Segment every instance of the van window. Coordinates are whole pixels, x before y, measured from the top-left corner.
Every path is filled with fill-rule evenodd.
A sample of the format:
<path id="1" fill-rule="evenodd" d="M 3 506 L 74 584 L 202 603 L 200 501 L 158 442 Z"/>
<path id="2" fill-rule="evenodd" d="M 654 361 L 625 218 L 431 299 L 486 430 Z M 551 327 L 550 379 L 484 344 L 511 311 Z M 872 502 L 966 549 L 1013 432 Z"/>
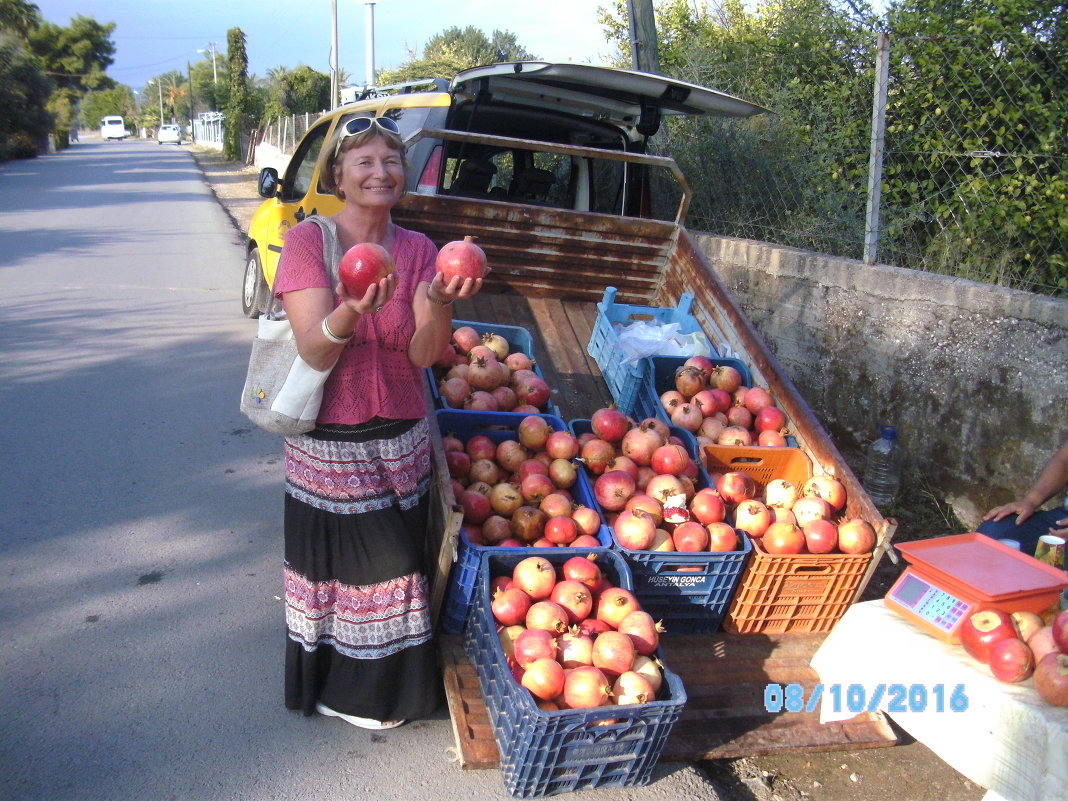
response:
<path id="1" fill-rule="evenodd" d="M 326 120 L 309 130 L 292 156 L 287 167 L 280 198 L 284 202 L 293 202 L 303 199 L 311 188 L 317 161 L 331 122 Z"/>

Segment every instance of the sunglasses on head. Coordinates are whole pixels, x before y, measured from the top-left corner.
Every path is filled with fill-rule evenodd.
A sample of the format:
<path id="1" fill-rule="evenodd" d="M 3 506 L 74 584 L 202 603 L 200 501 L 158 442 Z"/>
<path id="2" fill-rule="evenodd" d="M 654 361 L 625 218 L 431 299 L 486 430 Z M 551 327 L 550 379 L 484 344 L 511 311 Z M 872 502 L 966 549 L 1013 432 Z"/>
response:
<path id="1" fill-rule="evenodd" d="M 347 121 L 342 127 L 342 132 L 338 139 L 335 151 L 336 158 L 345 139 L 365 132 L 374 125 L 384 131 L 400 135 L 400 128 L 393 119 L 386 117 L 357 117 Z"/>

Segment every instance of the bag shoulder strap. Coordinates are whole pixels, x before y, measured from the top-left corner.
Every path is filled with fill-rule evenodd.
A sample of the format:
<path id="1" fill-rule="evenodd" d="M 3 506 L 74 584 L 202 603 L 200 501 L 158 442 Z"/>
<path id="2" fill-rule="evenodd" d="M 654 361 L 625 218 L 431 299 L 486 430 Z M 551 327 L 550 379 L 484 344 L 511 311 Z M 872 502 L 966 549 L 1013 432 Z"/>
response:
<path id="1" fill-rule="evenodd" d="M 331 289 L 336 286 L 338 279 L 338 270 L 341 257 L 341 246 L 337 234 L 336 225 L 332 219 L 316 214 L 310 215 L 305 219 L 317 223 L 322 230 L 324 246 L 324 262 L 331 278 Z"/>

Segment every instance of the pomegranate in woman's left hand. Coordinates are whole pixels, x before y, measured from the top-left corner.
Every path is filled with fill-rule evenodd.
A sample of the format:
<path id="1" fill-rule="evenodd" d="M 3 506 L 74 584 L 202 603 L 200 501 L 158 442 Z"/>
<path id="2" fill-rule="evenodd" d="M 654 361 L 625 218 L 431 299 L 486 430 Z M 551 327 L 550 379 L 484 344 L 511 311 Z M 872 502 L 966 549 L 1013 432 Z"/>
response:
<path id="1" fill-rule="evenodd" d="M 454 276 L 458 276 L 462 279 L 470 278 L 475 279 L 484 277 L 488 270 L 486 255 L 480 247 L 474 244 L 475 236 L 465 236 L 463 240 L 452 241 L 443 246 L 439 252 L 436 261 L 437 272 L 441 273 L 446 282 L 450 281 Z"/>

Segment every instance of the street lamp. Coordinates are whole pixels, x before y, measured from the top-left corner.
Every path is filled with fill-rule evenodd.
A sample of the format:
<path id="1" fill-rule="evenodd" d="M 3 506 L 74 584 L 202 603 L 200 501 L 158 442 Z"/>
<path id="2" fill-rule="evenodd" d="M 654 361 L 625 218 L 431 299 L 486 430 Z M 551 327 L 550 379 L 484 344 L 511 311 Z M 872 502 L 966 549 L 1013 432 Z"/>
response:
<path id="1" fill-rule="evenodd" d="M 160 120 L 161 126 L 164 122 L 164 112 L 163 107 L 162 86 L 162 82 L 158 79 L 150 79 L 146 85 L 151 85 L 154 83 L 157 85 L 159 92 Z"/>
<path id="2" fill-rule="evenodd" d="M 216 43 L 212 42 L 209 45 L 209 50 L 200 49 L 196 52 L 203 54 L 211 53 L 213 69 L 213 85 L 217 85 L 216 47 Z"/>

